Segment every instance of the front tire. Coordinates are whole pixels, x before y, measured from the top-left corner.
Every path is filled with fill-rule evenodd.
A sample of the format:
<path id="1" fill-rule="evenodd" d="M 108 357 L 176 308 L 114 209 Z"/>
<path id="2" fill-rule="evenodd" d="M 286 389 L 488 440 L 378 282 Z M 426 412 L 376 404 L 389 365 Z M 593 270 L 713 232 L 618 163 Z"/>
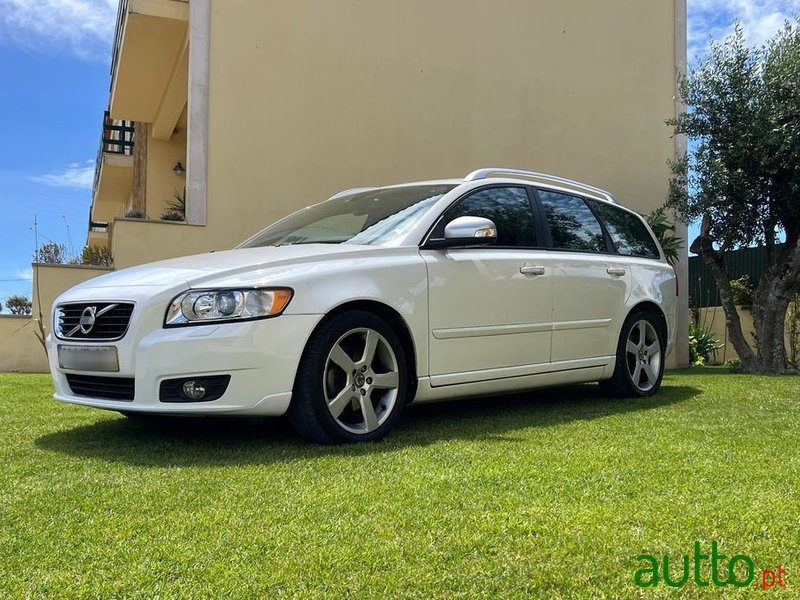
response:
<path id="1" fill-rule="evenodd" d="M 301 436 L 308 440 L 326 444 L 380 440 L 391 430 L 400 417 L 405 403 L 408 383 L 408 372 L 406 360 L 400 340 L 388 324 L 374 314 L 363 311 L 349 311 L 335 316 L 326 322 L 313 333 L 301 358 L 288 415 L 293 426 Z"/>
<path id="2" fill-rule="evenodd" d="M 637 312 L 630 315 L 623 325 L 618 344 L 615 369 L 611 379 L 600 382 L 601 387 L 606 394 L 616 397 L 634 398 L 651 396 L 659 390 L 663 378 L 666 346 L 666 337 L 659 319 L 651 312 Z"/>

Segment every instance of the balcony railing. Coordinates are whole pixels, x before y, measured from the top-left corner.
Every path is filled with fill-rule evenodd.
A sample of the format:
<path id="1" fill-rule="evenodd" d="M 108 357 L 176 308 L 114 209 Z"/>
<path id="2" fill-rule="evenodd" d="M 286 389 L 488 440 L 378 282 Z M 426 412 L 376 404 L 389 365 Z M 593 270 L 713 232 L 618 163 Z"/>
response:
<path id="1" fill-rule="evenodd" d="M 99 145 L 95 168 L 95 173 L 93 191 L 96 192 L 102 166 L 103 154 L 108 153 L 120 155 L 132 155 L 134 146 L 134 121 L 116 120 L 111 118 L 108 110 L 104 112 L 100 146 Z"/>
<path id="2" fill-rule="evenodd" d="M 133 153 L 134 139 L 134 126 L 133 121 L 117 120 L 112 119 L 108 111 L 104 112 L 103 128 L 101 144 L 101 151 L 116 154 L 130 155 Z"/>
<path id="3" fill-rule="evenodd" d="M 113 46 L 112 50 L 111 71 L 111 84 L 113 87 L 113 82 L 115 75 L 124 26 L 125 18 L 127 14 L 127 10 L 128 0 L 120 0 L 118 6 Z"/>

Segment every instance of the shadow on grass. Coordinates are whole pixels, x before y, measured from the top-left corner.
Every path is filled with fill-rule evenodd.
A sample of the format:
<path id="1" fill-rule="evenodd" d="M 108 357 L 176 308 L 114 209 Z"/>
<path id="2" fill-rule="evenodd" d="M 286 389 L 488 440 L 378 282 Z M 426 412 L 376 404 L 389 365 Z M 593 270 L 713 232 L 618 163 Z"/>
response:
<path id="1" fill-rule="evenodd" d="M 331 456 L 357 456 L 395 451 L 410 447 L 420 447 L 444 440 L 515 441 L 514 433 L 529 428 L 545 428 L 573 422 L 661 408 L 685 401 L 701 393 L 696 388 L 666 384 L 656 396 L 646 399 L 610 400 L 602 396 L 597 385 L 580 385 L 502 396 L 460 400 L 455 402 L 408 407 L 399 425 L 384 441 L 365 444 L 322 446 L 306 443 L 298 438 L 284 419 L 257 420 L 237 418 L 160 418 L 150 419 L 104 418 L 94 423 L 44 435 L 36 439 L 36 445 L 42 449 L 74 456 L 152 467 L 187 466 L 218 466 L 267 463 Z"/>

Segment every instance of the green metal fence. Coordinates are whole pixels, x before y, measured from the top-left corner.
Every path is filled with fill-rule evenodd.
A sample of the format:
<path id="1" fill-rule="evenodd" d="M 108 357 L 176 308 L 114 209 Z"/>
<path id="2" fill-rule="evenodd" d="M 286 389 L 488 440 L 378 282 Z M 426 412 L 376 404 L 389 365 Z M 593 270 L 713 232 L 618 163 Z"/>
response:
<path id="1" fill-rule="evenodd" d="M 710 270 L 699 256 L 691 256 L 689 260 L 689 288 L 690 302 L 692 306 L 701 307 L 720 306 L 718 287 Z M 725 259 L 730 279 L 736 279 L 747 274 L 753 283 L 757 284 L 766 267 L 766 251 L 764 247 L 756 247 L 754 248 L 745 248 L 726 253 Z"/>

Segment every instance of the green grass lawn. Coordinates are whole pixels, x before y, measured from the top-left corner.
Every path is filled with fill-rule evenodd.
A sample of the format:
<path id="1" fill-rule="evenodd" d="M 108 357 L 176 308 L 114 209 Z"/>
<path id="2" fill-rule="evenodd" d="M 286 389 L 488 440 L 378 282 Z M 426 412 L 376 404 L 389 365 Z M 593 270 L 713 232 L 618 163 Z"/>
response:
<path id="1" fill-rule="evenodd" d="M 299 441 L 279 420 L 264 425 L 244 420 L 199 420 L 132 421 L 114 413 L 60 404 L 50 399 L 51 383 L 45 375 L 0 375 L 0 598 L 39 596 L 71 598 L 330 597 L 496 598 L 501 597 L 585 598 L 660 597 L 722 591 L 735 598 L 756 590 L 699 588 L 691 581 L 679 592 L 662 584 L 644 591 L 633 584 L 638 554 L 670 555 L 676 567 L 699 539 L 707 552 L 715 539 L 725 555 L 747 554 L 760 570 L 782 564 L 787 571 L 784 597 L 800 596 L 800 379 L 728 375 L 718 370 L 698 369 L 670 374 L 658 396 L 645 401 L 611 401 L 600 398 L 594 385 L 409 409 L 399 427 L 384 443 L 323 448 Z"/>

